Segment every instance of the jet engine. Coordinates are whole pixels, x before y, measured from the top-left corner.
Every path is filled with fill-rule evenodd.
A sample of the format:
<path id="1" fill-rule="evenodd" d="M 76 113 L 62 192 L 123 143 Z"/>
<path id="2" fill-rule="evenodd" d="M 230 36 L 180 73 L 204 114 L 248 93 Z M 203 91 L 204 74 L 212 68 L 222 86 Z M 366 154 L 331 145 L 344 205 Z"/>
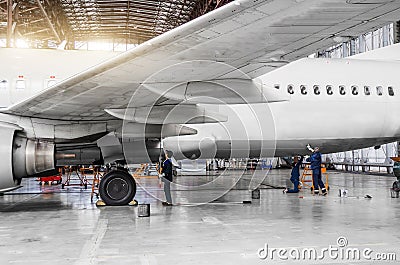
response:
<path id="1" fill-rule="evenodd" d="M 55 147 L 54 143 L 46 140 L 30 139 L 26 138 L 20 131 L 22 129 L 15 125 L 6 123 L 0 123 L 0 158 L 0 193 L 18 188 L 22 178 L 26 177 L 35 176 L 41 173 L 55 169 Z"/>

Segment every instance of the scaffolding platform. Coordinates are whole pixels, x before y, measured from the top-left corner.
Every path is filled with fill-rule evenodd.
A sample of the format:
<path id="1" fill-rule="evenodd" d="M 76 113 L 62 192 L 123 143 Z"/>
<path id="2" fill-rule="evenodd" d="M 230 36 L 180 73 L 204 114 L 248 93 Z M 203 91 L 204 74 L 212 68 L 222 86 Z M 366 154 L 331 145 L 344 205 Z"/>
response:
<path id="1" fill-rule="evenodd" d="M 62 189 L 67 186 L 80 186 L 85 188 L 86 189 L 87 189 L 89 182 L 86 177 L 86 176 L 82 170 L 83 169 L 77 166 L 69 166 L 65 168 L 66 178 L 66 179 L 64 183 L 62 183 Z M 73 183 L 74 181 L 78 181 L 80 183 Z"/>

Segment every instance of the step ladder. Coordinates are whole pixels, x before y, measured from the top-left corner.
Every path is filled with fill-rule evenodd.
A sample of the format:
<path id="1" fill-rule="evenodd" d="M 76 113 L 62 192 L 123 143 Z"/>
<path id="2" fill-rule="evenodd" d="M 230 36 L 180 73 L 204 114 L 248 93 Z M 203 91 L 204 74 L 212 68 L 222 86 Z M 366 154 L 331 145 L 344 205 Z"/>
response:
<path id="1" fill-rule="evenodd" d="M 132 174 L 135 179 L 140 178 L 158 178 L 158 174 L 156 175 L 151 175 L 150 172 L 152 168 L 152 164 L 144 163 L 146 164 L 141 164 L 141 166 L 135 170 L 136 171 Z"/>
<path id="2" fill-rule="evenodd" d="M 93 198 L 95 195 L 98 200 L 99 198 L 99 191 L 98 193 L 99 188 L 99 184 L 102 177 L 104 176 L 105 172 L 102 172 L 100 171 L 101 167 L 99 166 L 95 166 L 93 169 L 93 179 L 91 191 L 91 200 L 93 203 Z"/>
<path id="3" fill-rule="evenodd" d="M 306 165 L 303 171 L 301 176 L 300 183 L 301 183 L 299 188 L 301 189 L 302 187 L 309 188 L 313 193 L 314 189 L 312 173 L 312 170 L 309 165 Z M 321 170 L 322 180 L 324 181 L 325 187 L 329 192 L 329 176 L 326 169 L 325 165 L 322 165 Z"/>

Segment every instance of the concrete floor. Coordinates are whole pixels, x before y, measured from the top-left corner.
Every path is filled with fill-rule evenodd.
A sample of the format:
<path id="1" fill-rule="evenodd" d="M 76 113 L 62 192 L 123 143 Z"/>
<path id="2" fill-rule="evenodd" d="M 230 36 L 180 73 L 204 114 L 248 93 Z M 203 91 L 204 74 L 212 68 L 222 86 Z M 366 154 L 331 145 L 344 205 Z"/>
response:
<path id="1" fill-rule="evenodd" d="M 395 177 L 330 172 L 331 193 L 326 197 L 311 195 L 308 189 L 298 194 L 283 194 L 280 189 L 261 189 L 261 200 L 253 200 L 252 204 L 243 204 L 239 202 L 250 198 L 250 194 L 240 184 L 219 202 L 190 207 L 182 205 L 167 208 L 140 188 L 136 197 L 141 202 L 151 203 L 151 216 L 147 218 L 137 217 L 137 207 L 97 207 L 90 200 L 90 191 L 75 187 L 68 187 L 63 191 L 60 186 L 42 187 L 32 179 L 23 181 L 26 187 L 0 198 L 0 264 L 108 264 L 265 264 L 396 264 L 400 258 L 400 199 L 391 198 L 388 191 Z M 360 260 L 345 260 L 326 254 L 322 260 L 307 259 L 295 260 L 288 254 L 280 253 L 289 260 L 283 260 L 277 256 L 260 259 L 257 253 L 267 244 L 269 248 L 283 248 L 295 255 L 307 248 L 315 248 L 319 256 L 323 248 L 337 247 L 337 239 L 341 236 L 347 237 L 348 245 L 340 249 L 356 248 L 362 251 L 367 248 L 371 249 L 370 257 L 378 253 L 395 253 L 397 261 L 367 261 L 362 256 Z M 289 170 L 272 170 L 264 183 L 273 186 L 285 186 L 289 174 Z M 163 196 L 157 179 L 140 180 L 157 196 Z M 173 191 L 173 198 L 183 204 L 185 197 L 193 197 L 191 190 Z M 179 184 L 203 182 L 209 177 L 186 177 L 176 179 Z M 349 189 L 349 198 L 338 198 L 339 187 Z M 206 196 L 210 191 L 205 189 L 194 196 Z M 372 199 L 363 198 L 367 193 Z M 234 177 L 236 172 L 230 172 Z"/>

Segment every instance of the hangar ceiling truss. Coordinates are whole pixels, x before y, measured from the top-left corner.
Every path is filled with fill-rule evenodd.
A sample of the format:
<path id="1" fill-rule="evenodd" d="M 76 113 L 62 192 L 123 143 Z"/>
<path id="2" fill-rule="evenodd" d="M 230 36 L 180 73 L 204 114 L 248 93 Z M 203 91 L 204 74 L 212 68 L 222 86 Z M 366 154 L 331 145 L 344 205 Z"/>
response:
<path id="1" fill-rule="evenodd" d="M 100 39 L 105 40 L 116 40 L 134 44 L 140 43 L 159 35 L 234 0 L 119 0 L 115 1 L 109 0 L 0 0 L 0 38 L 7 39 L 8 46 L 13 46 L 17 38 L 27 39 L 32 47 L 48 47 L 49 42 L 57 46 L 64 41 L 68 43 L 67 47 L 72 49 L 74 41 L 84 41 Z"/>

